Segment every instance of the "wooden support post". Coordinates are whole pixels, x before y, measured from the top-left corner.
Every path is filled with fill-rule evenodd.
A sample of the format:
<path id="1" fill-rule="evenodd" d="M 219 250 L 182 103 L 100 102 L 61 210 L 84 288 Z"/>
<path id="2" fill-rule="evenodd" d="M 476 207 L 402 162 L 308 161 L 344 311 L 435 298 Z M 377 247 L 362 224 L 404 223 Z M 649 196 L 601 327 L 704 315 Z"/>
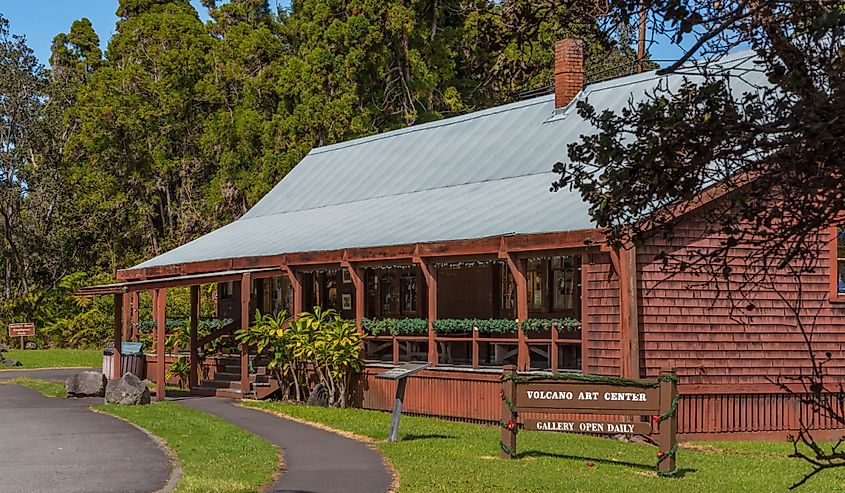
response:
<path id="1" fill-rule="evenodd" d="M 350 274 L 350 276 L 355 292 L 354 310 L 355 314 L 355 322 L 359 333 L 363 334 L 362 320 L 363 320 L 365 313 L 365 297 L 364 274 L 363 269 L 354 267 L 352 264 L 347 261 L 343 261 L 341 264 L 342 268 L 346 268 Z"/>
<path id="2" fill-rule="evenodd" d="M 436 335 L 434 327 L 434 323 L 437 319 L 438 314 L 437 297 L 437 276 L 427 261 L 416 256 L 414 260 L 419 265 L 427 286 L 427 297 L 428 305 L 427 309 L 428 327 L 428 361 L 432 366 L 436 366 L 439 361 L 439 357 L 436 342 Z"/>
<path id="3" fill-rule="evenodd" d="M 550 345 L 549 354 L 549 361 L 552 373 L 554 374 L 558 373 L 558 330 L 554 325 L 550 330 L 551 341 Z"/>
<path id="4" fill-rule="evenodd" d="M 198 386 L 199 376 L 198 372 L 199 368 L 198 343 L 198 325 L 201 309 L 200 286 L 193 284 L 190 288 L 190 360 L 189 391 Z"/>
<path id="5" fill-rule="evenodd" d="M 156 326 L 156 358 L 157 362 L 156 369 L 156 402 L 163 402 L 166 397 L 166 379 L 165 375 L 166 359 L 165 341 L 166 333 L 166 306 L 167 292 L 166 288 L 161 288 L 153 290 L 154 309 L 153 309 Z"/>
<path id="6" fill-rule="evenodd" d="M 530 358 L 527 340 L 523 330 L 523 323 L 528 317 L 528 294 L 526 274 L 527 266 L 527 261 L 524 259 L 518 259 L 509 253 L 502 254 L 507 261 L 510 272 L 514 278 L 516 287 L 518 331 L 518 351 L 517 366 L 520 371 L 524 371 L 528 370 L 530 363 Z"/>
<path id="7" fill-rule="evenodd" d="M 293 292 L 293 304 L 291 316 L 298 319 L 300 313 L 304 312 L 303 305 L 303 298 L 301 278 L 300 274 L 289 267 L 286 272 Z"/>
<path id="8" fill-rule="evenodd" d="M 118 380 L 121 376 L 121 363 L 122 335 L 124 315 L 124 294 L 114 294 L 114 330 L 113 339 L 114 349 L 112 363 L 112 374 L 105 377 Z"/>
<path id="9" fill-rule="evenodd" d="M 247 272 L 243 274 L 241 282 L 241 329 L 246 329 L 249 327 L 250 313 L 251 284 L 251 274 Z M 241 381 L 241 396 L 245 397 L 248 392 L 250 387 L 249 376 L 249 347 L 246 343 L 242 343 L 240 353 Z"/>
<path id="10" fill-rule="evenodd" d="M 399 361 L 399 343 L 396 336 L 394 334 L 392 337 L 392 364 L 397 365 Z"/>
<path id="11" fill-rule="evenodd" d="M 397 440 L 398 431 L 401 415 L 401 413 L 406 385 L 408 378 L 399 378 L 397 382 L 397 387 L 391 419 L 388 441 L 390 443 L 395 443 Z"/>
<path id="12" fill-rule="evenodd" d="M 588 274 L 588 254 L 583 254 L 581 258 L 580 267 L 580 281 L 581 285 L 580 292 L 580 308 L 581 334 L 581 368 L 582 373 L 589 374 L 591 369 L 589 363 L 589 325 L 588 321 L 589 313 L 589 297 Z"/>
<path id="13" fill-rule="evenodd" d="M 132 306 L 131 311 L 131 339 L 134 343 L 139 341 L 139 332 L 140 310 L 140 292 L 134 291 L 130 293 L 130 297 Z"/>
<path id="14" fill-rule="evenodd" d="M 479 332 L 477 327 L 473 327 L 471 335 L 472 337 L 472 368 L 477 369 L 479 365 L 479 343 L 478 338 Z"/>
<path id="15" fill-rule="evenodd" d="M 659 438 L 659 453 L 664 455 L 659 456 L 658 470 L 659 474 L 668 475 L 674 474 L 676 466 L 677 434 L 678 423 L 677 416 L 677 410 L 674 405 L 674 400 L 677 394 L 677 375 L 674 369 L 660 371 L 661 378 L 659 391 L 660 397 L 660 414 L 665 415 L 671 412 L 672 416 L 659 422 L 658 428 Z"/>
<path id="16" fill-rule="evenodd" d="M 636 379 L 640 378 L 639 349 L 638 304 L 636 250 L 634 246 L 617 251 L 619 268 L 620 298 L 620 328 L 622 348 L 622 374 L 623 378 Z"/>
<path id="17" fill-rule="evenodd" d="M 502 385 L 501 429 L 500 446 L 501 450 L 500 455 L 502 459 L 512 459 L 516 453 L 516 433 L 517 429 L 518 415 L 515 411 L 516 393 L 516 383 L 511 379 L 507 379 L 502 378 Z M 505 365 L 503 376 L 515 376 L 517 368 L 513 365 Z"/>

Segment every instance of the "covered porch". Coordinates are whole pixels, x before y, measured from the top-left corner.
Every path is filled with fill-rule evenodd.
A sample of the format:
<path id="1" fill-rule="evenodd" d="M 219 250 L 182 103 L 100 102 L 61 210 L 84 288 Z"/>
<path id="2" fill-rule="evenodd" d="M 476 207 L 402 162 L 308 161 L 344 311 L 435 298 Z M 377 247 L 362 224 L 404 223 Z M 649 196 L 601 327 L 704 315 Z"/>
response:
<path id="1" fill-rule="evenodd" d="M 84 288 L 79 295 L 113 295 L 115 299 L 115 347 L 119 349 L 121 341 L 139 339 L 139 292 L 151 293 L 153 338 L 149 377 L 156 382 L 157 392 L 164 392 L 166 366 L 176 358 L 158 358 L 166 353 L 165 341 L 169 335 L 167 312 L 167 289 L 186 286 L 190 288 L 189 345 L 186 356 L 190 366 L 188 388 L 197 392 L 210 377 L 200 364 L 209 343 L 250 324 L 256 309 L 263 313 L 286 312 L 295 316 L 316 306 L 335 309 L 344 318 L 353 320 L 365 339 L 362 350 L 370 366 L 394 365 L 406 361 L 427 361 L 435 367 L 469 371 L 493 371 L 505 364 L 516 364 L 521 370 L 558 371 L 583 371 L 587 352 L 585 313 L 589 296 L 583 267 L 592 253 L 603 252 L 596 229 L 577 232 L 503 236 L 484 239 L 281 255 L 270 257 L 225 260 L 121 271 L 119 284 Z M 255 395 L 257 366 L 249 347 L 240 346 L 226 364 L 240 367 L 225 369 L 233 394 Z M 201 309 L 200 286 L 215 285 L 214 311 L 217 317 L 233 321 L 201 337 L 198 333 Z M 113 378 L 123 370 L 115 364 Z M 264 384 L 265 394 L 273 391 Z"/>

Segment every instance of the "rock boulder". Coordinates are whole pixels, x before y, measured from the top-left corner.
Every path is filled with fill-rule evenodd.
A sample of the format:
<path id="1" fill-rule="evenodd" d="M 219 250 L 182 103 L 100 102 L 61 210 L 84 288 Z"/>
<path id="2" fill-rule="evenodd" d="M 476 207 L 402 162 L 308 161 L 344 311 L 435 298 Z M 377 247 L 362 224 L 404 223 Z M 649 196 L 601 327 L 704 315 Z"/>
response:
<path id="1" fill-rule="evenodd" d="M 0 366 L 7 367 L 18 367 L 22 366 L 22 364 L 19 360 L 11 359 L 4 359 L 1 354 L 0 357 Z"/>
<path id="2" fill-rule="evenodd" d="M 142 380 L 133 374 L 127 372 L 119 379 L 108 381 L 105 391 L 105 402 L 113 404 L 129 405 L 150 404 L 150 395 L 149 390 Z"/>
<path id="3" fill-rule="evenodd" d="M 322 407 L 329 407 L 329 399 L 328 390 L 323 383 L 319 383 L 313 387 L 307 401 L 307 405 Z"/>
<path id="4" fill-rule="evenodd" d="M 65 383 L 68 397 L 103 397 L 105 394 L 105 390 L 107 379 L 102 373 L 93 371 L 85 371 L 68 378 Z"/>

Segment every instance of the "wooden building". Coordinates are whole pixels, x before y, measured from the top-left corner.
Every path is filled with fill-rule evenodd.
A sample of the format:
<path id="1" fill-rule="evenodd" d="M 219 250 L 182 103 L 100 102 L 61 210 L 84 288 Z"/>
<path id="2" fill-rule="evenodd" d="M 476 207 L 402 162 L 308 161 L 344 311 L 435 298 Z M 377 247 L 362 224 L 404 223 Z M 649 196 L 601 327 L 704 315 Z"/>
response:
<path id="1" fill-rule="evenodd" d="M 120 284 L 87 288 L 86 294 L 115 294 L 115 339 L 130 335 L 139 291 L 152 291 L 158 335 L 148 366 L 162 393 L 166 287 L 192 286 L 193 315 L 199 314 L 198 285 L 218 283 L 218 312 L 237 322 L 212 334 L 214 338 L 248 322 L 252 310 L 300 312 L 315 306 L 335 308 L 366 332 L 368 365 L 356 395 L 359 406 L 388 410 L 396 383 L 372 377 L 401 361 L 428 361 L 435 368 L 413 376 L 405 405 L 410 412 L 481 421 L 497 421 L 500 408 L 498 379 L 503 364 L 516 364 L 522 370 L 579 372 L 633 378 L 655 378 L 662 368 L 676 368 L 680 378 L 680 434 L 687 437 L 782 436 L 803 422 L 822 430 L 834 428 L 770 380 L 808 370 L 808 352 L 788 303 L 797 296 L 793 276 L 775 274 L 782 292 L 752 292 L 755 316 L 738 321 L 724 290 L 693 274 L 668 276 L 654 256 L 666 248 L 677 254 L 718 246 L 720 237 L 707 233 L 708 211 L 721 200 L 715 192 L 686 212 L 671 243 L 657 237 L 638 249 L 609 250 L 576 191 L 549 192 L 554 163 L 565 158 L 566 145 L 595 130 L 574 111 L 575 99 L 587 99 L 599 109 L 617 110 L 657 86 L 678 87 L 683 77 L 652 72 L 585 85 L 580 42 L 565 40 L 556 45 L 555 94 L 312 150 L 293 171 L 240 220 L 118 274 Z M 814 351 L 831 354 L 827 370 L 834 381 L 845 377 L 845 236 L 842 229 L 824 234 L 829 258 L 821 258 L 817 271 L 801 276 L 802 317 L 813 311 Z M 749 89 L 748 80 L 762 75 L 747 71 L 752 55 L 743 53 L 721 61 L 727 70 L 744 75 L 731 83 L 737 94 Z M 412 333 L 370 333 L 376 320 L 424 320 Z M 224 393 L 236 396 L 255 390 L 248 374 L 248 348 L 241 348 L 239 381 Z M 198 393 L 205 390 L 193 370 L 191 384 Z M 204 342 L 194 338 L 191 354 Z M 739 273 L 744 259 L 735 259 Z"/>

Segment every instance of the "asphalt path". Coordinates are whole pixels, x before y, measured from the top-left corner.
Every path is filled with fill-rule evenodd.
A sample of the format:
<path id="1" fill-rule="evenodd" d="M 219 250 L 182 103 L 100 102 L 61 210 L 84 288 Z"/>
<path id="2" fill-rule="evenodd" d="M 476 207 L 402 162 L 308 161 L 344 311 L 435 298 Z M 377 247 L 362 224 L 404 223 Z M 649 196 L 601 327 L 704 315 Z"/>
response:
<path id="1" fill-rule="evenodd" d="M 380 453 L 360 442 L 345 438 L 333 433 L 257 410 L 234 406 L 232 400 L 212 397 L 190 397 L 171 400 L 219 417 L 266 439 L 281 449 L 284 463 L 284 470 L 280 477 L 271 485 L 268 491 L 282 493 L 380 493 L 388 491 L 392 482 L 392 477 L 386 469 Z"/>
<path id="2" fill-rule="evenodd" d="M 153 492 L 163 488 L 171 476 L 171 461 L 165 452 L 144 432 L 125 422 L 110 416 L 93 412 L 89 407 L 103 402 L 102 398 L 71 399 L 49 398 L 31 389 L 19 385 L 0 384 L 0 492 Z M 60 381 L 81 369 L 67 370 L 34 370 L 0 371 L 0 380 L 23 376 Z"/>

